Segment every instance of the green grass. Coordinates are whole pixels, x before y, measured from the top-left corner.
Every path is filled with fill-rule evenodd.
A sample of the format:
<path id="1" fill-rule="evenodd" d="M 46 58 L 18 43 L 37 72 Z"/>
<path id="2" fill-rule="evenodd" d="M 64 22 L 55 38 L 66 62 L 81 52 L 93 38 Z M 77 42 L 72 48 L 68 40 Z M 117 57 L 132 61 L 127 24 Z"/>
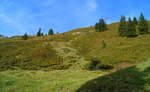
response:
<path id="1" fill-rule="evenodd" d="M 87 82 L 81 87 L 76 91 L 79 92 L 150 92 L 150 62 L 146 62 L 142 64 L 140 64 L 136 66 L 131 67 L 119 70 L 120 71 L 115 72 L 102 76 L 99 77 L 95 79 L 91 80 Z"/>
<path id="2" fill-rule="evenodd" d="M 68 70 L 50 71 L 46 72 L 42 71 L 33 71 L 17 70 L 11 71 L 13 70 L 4 71 L 0 72 L 0 92 L 60 92 L 58 91 L 65 92 L 149 92 L 150 90 L 150 76 L 149 78 L 150 70 L 150 62 L 144 62 L 146 63 L 139 64 L 136 66 L 131 67 L 114 72 L 106 73 L 98 71 L 84 71 L 82 70 L 78 71 Z"/>
<path id="3" fill-rule="evenodd" d="M 65 33 L 49 36 L 37 37 L 31 36 L 27 41 L 21 40 L 21 37 L 8 38 L 0 40 L 0 76 L 0 92 L 58 92 L 60 91 L 65 92 L 69 91 L 70 92 L 150 92 L 150 81 L 149 77 L 150 71 L 149 69 L 150 63 L 144 61 L 148 61 L 150 57 L 150 34 L 145 35 L 141 35 L 135 38 L 130 38 L 118 37 L 117 28 L 118 30 L 118 23 L 113 23 L 108 25 L 108 31 L 104 32 L 95 32 L 93 27 L 81 28 L 70 31 Z M 107 71 L 93 71 L 83 70 L 84 66 L 86 66 L 90 62 L 93 57 L 97 57 L 96 59 L 100 61 L 104 65 L 110 65 L 114 67 L 113 70 Z M 140 64 L 136 66 L 132 65 Z M 103 45 L 105 41 L 105 46 Z M 128 67 L 132 66 L 134 67 Z"/>
<path id="4" fill-rule="evenodd" d="M 71 71 L 67 70 L 61 71 L 51 71 L 47 72 L 41 71 L 29 71 L 17 70 L 15 71 L 8 71 L 0 72 L 0 92 L 60 92 L 58 91 L 66 92 L 68 91 L 73 92 L 79 88 L 83 84 L 88 80 L 90 80 L 97 77 L 101 76 L 101 72 L 97 72 L 83 71 Z"/>
<path id="5" fill-rule="evenodd" d="M 72 41 L 72 47 L 75 48 L 78 52 L 78 54 L 82 56 L 88 60 L 91 60 L 91 58 L 97 56 L 101 57 L 101 61 L 105 63 L 107 63 L 115 66 L 121 63 L 127 62 L 131 64 L 135 64 L 140 62 L 145 61 L 150 57 L 150 44 L 149 42 L 150 38 L 150 34 L 145 35 L 141 35 L 135 38 L 118 37 L 118 23 L 115 23 L 108 25 L 108 30 L 105 32 L 93 32 L 80 35 L 78 38 Z M 105 48 L 101 48 L 103 47 L 103 40 L 105 43 Z M 84 31 L 86 31 L 85 29 Z M 90 28 L 89 29 L 90 31 Z M 78 30 L 77 31 L 78 33 Z M 88 33 L 88 30 L 87 31 Z"/>

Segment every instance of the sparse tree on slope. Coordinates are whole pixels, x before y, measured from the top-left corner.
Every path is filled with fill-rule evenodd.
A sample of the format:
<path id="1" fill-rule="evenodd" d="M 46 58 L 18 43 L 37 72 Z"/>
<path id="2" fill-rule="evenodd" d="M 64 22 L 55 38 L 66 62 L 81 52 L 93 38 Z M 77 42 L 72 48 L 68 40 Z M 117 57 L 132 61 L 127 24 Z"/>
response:
<path id="1" fill-rule="evenodd" d="M 95 26 L 95 30 L 98 31 L 99 29 L 99 23 L 96 23 Z"/>
<path id="2" fill-rule="evenodd" d="M 121 16 L 120 23 L 118 31 L 119 31 L 119 36 L 124 37 L 128 36 L 127 35 L 127 25 L 125 16 Z"/>
<path id="3" fill-rule="evenodd" d="M 138 21 L 136 17 L 134 17 L 133 20 L 133 24 L 138 25 Z"/>
<path id="4" fill-rule="evenodd" d="M 129 18 L 127 24 L 127 37 L 136 37 L 137 35 L 136 31 L 136 27 L 134 23 L 132 21 L 130 17 Z"/>
<path id="5" fill-rule="evenodd" d="M 44 36 L 44 33 L 42 31 L 41 36 Z"/>
<path id="6" fill-rule="evenodd" d="M 28 36 L 26 32 L 22 37 L 23 40 L 27 40 L 28 38 Z"/>
<path id="7" fill-rule="evenodd" d="M 138 28 L 139 34 L 142 34 L 140 35 L 144 34 L 148 34 L 149 33 L 148 28 L 148 24 L 146 20 L 147 19 L 145 19 L 143 14 L 141 14 L 139 19 Z"/>
<path id="8" fill-rule="evenodd" d="M 49 29 L 48 34 L 49 35 L 53 35 L 54 33 L 53 29 Z"/>
<path id="9" fill-rule="evenodd" d="M 96 23 L 95 28 L 97 32 L 103 32 L 107 30 L 107 26 L 104 20 L 105 19 L 101 19 L 100 18 L 99 23 Z"/>
<path id="10" fill-rule="evenodd" d="M 38 37 L 42 36 L 42 31 L 41 33 L 42 29 L 40 27 L 39 30 L 37 33 L 37 37 Z"/>

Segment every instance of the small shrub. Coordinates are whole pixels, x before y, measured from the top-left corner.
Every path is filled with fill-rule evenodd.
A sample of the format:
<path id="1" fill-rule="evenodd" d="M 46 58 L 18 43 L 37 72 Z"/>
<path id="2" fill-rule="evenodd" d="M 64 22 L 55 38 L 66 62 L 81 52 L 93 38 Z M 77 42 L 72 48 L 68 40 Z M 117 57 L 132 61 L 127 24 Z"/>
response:
<path id="1" fill-rule="evenodd" d="M 100 61 L 94 58 L 94 59 L 91 60 L 91 65 L 93 66 L 97 66 L 98 63 L 99 65 Z"/>
<path id="2" fill-rule="evenodd" d="M 85 65 L 85 69 L 94 70 L 99 70 L 97 69 L 104 70 L 109 70 L 113 69 L 113 66 L 110 64 L 106 64 L 106 63 L 101 61 L 101 57 L 99 56 L 94 56 L 89 63 Z"/>
<path id="3" fill-rule="evenodd" d="M 96 67 L 101 61 L 98 57 L 94 56 L 95 57 L 92 57 L 90 62 L 89 63 L 85 65 L 85 69 L 87 69 L 91 70 L 96 69 Z"/>
<path id="4" fill-rule="evenodd" d="M 114 69 L 113 68 L 113 66 L 108 64 L 99 64 L 95 67 L 97 67 L 97 69 L 108 70 Z"/>
<path id="5" fill-rule="evenodd" d="M 22 37 L 23 40 L 27 40 L 28 38 L 28 34 L 26 32 Z"/>
<path id="6" fill-rule="evenodd" d="M 95 70 L 93 69 L 97 68 L 90 63 L 92 62 L 88 63 L 84 66 L 84 69 L 91 70 Z"/>
<path id="7" fill-rule="evenodd" d="M 6 80 L 4 84 L 5 88 L 6 87 L 13 85 L 15 82 L 15 80 Z"/>

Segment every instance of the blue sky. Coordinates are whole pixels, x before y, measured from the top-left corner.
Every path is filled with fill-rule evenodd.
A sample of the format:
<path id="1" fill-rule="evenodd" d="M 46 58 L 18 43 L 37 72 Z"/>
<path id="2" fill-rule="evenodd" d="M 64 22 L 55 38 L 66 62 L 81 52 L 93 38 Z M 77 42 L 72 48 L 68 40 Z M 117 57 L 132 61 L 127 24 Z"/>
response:
<path id="1" fill-rule="evenodd" d="M 0 34 L 2 34 L 6 36 L 21 35 L 27 32 L 27 33 L 32 35 L 36 33 L 39 27 L 43 28 L 42 29 L 45 34 L 49 28 L 53 28 L 56 32 L 64 32 L 73 29 L 77 28 L 90 26 L 94 24 L 100 18 L 104 18 L 111 17 L 105 22 L 109 23 L 117 21 L 119 21 L 119 17 L 122 15 L 131 16 L 131 17 L 136 16 L 138 16 L 142 11 L 148 20 L 150 17 L 150 11 L 149 13 L 150 5 L 149 6 L 150 1 L 148 0 L 0 0 Z"/>

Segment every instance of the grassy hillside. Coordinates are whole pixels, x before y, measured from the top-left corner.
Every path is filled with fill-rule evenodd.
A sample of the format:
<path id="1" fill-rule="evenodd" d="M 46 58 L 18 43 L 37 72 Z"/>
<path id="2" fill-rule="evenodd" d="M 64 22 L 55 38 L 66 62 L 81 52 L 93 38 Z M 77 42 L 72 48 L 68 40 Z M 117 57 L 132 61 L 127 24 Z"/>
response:
<path id="1" fill-rule="evenodd" d="M 30 71 L 18 70 L 16 71 L 8 71 L 0 72 L 0 92 L 25 92 L 60 92 L 58 91 L 66 92 L 68 91 L 73 92 L 88 80 L 90 80 L 99 76 L 101 76 L 100 72 L 81 71 L 67 71 L 69 70 L 61 71 L 51 71 L 47 72 L 41 71 Z"/>
<path id="2" fill-rule="evenodd" d="M 106 64 L 110 64 L 114 66 L 120 65 L 121 63 L 125 64 L 133 64 L 141 62 L 147 60 L 150 56 L 150 44 L 149 39 L 150 41 L 150 35 L 141 35 L 135 38 L 118 37 L 118 23 L 113 23 L 108 26 L 108 31 L 106 32 L 88 32 L 82 35 L 76 39 L 72 41 L 72 47 L 76 49 L 77 49 L 78 53 L 79 54 L 85 58 L 86 60 L 90 61 L 93 57 L 97 57 L 101 62 Z M 105 42 L 105 47 L 103 47 L 103 46 Z M 85 29 L 84 31 L 86 31 Z M 89 29 L 90 31 L 90 28 Z"/>
<path id="3" fill-rule="evenodd" d="M 102 64 L 108 64 L 116 68 L 116 69 L 133 65 L 140 62 L 145 61 L 150 57 L 150 44 L 149 39 L 150 41 L 150 35 L 141 35 L 135 38 L 130 38 L 118 37 L 118 23 L 113 23 L 108 25 L 108 30 L 105 32 L 95 32 L 94 28 L 93 27 L 81 28 L 70 31 L 65 33 L 53 35 L 54 36 L 33 37 L 34 36 L 31 37 L 26 41 L 20 39 L 22 38 L 18 37 L 11 38 L 5 39 L 1 39 L 0 42 L 0 55 L 0 70 L 15 69 L 21 68 L 22 69 L 33 70 L 44 69 L 42 70 L 70 69 L 68 68 L 75 69 L 83 69 L 91 60 L 92 59 L 96 57 Z"/>
<path id="4" fill-rule="evenodd" d="M 50 92 L 48 91 L 55 92 L 68 92 L 66 91 L 73 92 L 150 92 L 150 83 L 149 79 L 150 69 L 150 64 L 149 60 L 150 56 L 150 34 L 145 35 L 141 35 L 135 38 L 119 37 L 117 32 L 118 28 L 118 23 L 113 23 L 108 25 L 108 30 L 105 32 L 95 32 L 94 27 L 81 28 L 69 31 L 61 34 L 57 34 L 49 36 L 38 37 L 30 36 L 28 40 L 22 40 L 21 37 L 17 37 L 2 39 L 0 39 L 0 92 Z M 90 62 L 98 63 L 97 68 L 98 70 L 89 71 L 89 65 L 93 63 Z"/>
<path id="5" fill-rule="evenodd" d="M 110 73 L 106 73 L 98 71 L 82 71 L 84 70 L 77 71 L 73 70 L 53 71 L 46 72 L 42 71 L 29 71 L 21 70 L 9 71 L 11 70 L 0 72 L 0 92 L 61 92 L 110 92 L 149 92 L 150 90 L 150 76 L 149 78 L 150 70 L 150 61 L 134 66 L 114 72 Z"/>
<path id="6" fill-rule="evenodd" d="M 19 40 L 4 40 L 0 41 L 0 70 L 14 69 L 18 69 L 19 68 L 24 69 L 35 70 L 43 68 L 58 68 L 56 67 L 52 67 L 50 66 L 55 66 L 60 65 L 61 62 L 62 64 L 62 60 L 61 58 L 57 56 L 56 52 L 50 44 L 46 44 L 46 43 L 42 41 L 30 40 L 25 41 Z"/>
<path id="7" fill-rule="evenodd" d="M 89 81 L 85 83 L 82 87 L 77 90 L 77 92 L 149 92 L 150 90 L 150 62 L 146 62 L 142 64 L 141 64 L 131 67 L 119 70 L 119 71 L 108 74 Z"/>

